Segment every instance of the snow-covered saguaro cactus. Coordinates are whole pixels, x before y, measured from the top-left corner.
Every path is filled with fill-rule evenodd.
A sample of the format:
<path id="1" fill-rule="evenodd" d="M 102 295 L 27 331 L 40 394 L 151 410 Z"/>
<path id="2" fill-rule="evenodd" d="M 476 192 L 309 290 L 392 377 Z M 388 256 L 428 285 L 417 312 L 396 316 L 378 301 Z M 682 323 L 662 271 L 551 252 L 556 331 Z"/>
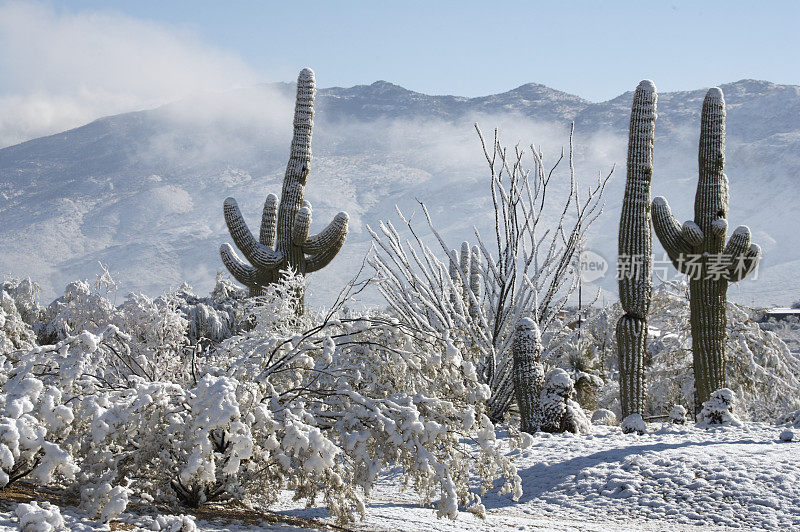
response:
<path id="1" fill-rule="evenodd" d="M 346 237 L 349 217 L 347 213 L 341 211 L 328 226 L 318 234 L 309 236 L 312 213 L 310 202 L 304 201 L 304 190 L 309 172 L 311 159 L 311 142 L 314 110 L 315 80 L 313 70 L 306 68 L 300 72 L 297 83 L 297 97 L 294 118 L 294 131 L 289 159 L 283 184 L 280 205 L 275 194 L 269 194 L 264 205 L 259 240 L 255 238 L 245 223 L 235 199 L 228 197 L 224 203 L 224 216 L 230 233 L 235 243 L 250 264 L 246 263 L 239 258 L 229 244 L 223 244 L 220 249 L 222 261 L 235 279 L 249 288 L 251 295 L 261 295 L 264 287 L 278 281 L 280 271 L 290 268 L 303 275 L 316 271 L 329 264 L 342 247 Z"/>
<path id="2" fill-rule="evenodd" d="M 728 179 L 723 171 L 725 136 L 725 103 L 722 91 L 715 87 L 707 91 L 702 110 L 699 149 L 699 178 L 695 201 L 695 219 L 681 225 L 671 213 L 668 203 L 663 197 L 654 198 L 652 205 L 655 232 L 676 268 L 690 278 L 690 304 L 696 412 L 700 412 L 700 406 L 709 399 L 711 392 L 725 387 L 725 373 L 726 295 L 728 284 L 745 278 L 757 265 L 761 256 L 760 247 L 752 242 L 748 226 L 738 226 L 726 244 L 727 220 L 729 205 Z"/>
<path id="3" fill-rule="evenodd" d="M 481 269 L 481 255 L 478 246 L 473 246 L 472 250 L 469 274 L 470 284 L 470 290 L 475 297 L 473 298 L 469 298 L 469 305 L 468 303 L 469 314 L 474 320 L 477 319 L 479 310 L 478 306 L 481 299 L 482 276 Z"/>
<path id="4" fill-rule="evenodd" d="M 650 197 L 650 189 L 653 172 L 653 151 L 657 101 L 656 87 L 651 80 L 641 81 L 634 94 L 630 121 L 627 166 L 627 175 L 618 235 L 619 270 L 618 281 L 621 304 L 625 313 L 619 320 L 616 327 L 620 376 L 620 399 L 623 419 L 634 413 L 643 414 L 645 400 L 644 365 L 647 331 L 647 314 L 650 306 L 652 287 L 652 247 Z"/>
<path id="5" fill-rule="evenodd" d="M 540 395 L 544 384 L 544 368 L 540 361 L 542 350 L 539 328 L 535 321 L 530 318 L 522 318 L 516 325 L 512 342 L 513 367 L 513 379 L 516 397 L 521 416 L 521 430 L 530 433 L 536 432 L 540 429 L 541 417 Z"/>

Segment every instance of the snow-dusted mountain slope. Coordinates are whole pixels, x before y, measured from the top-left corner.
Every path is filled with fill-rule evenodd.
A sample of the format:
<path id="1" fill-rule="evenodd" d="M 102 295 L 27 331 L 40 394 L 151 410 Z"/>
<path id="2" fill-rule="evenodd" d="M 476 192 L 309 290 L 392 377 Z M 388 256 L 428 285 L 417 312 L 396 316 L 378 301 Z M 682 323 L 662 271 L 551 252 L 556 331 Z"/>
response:
<path id="1" fill-rule="evenodd" d="M 61 292 L 67 281 L 96 274 L 98 260 L 108 265 L 126 291 L 159 292 L 187 280 L 200 292 L 210 289 L 216 271 L 223 269 L 216 250 L 228 239 L 222 215 L 222 199 L 235 196 L 252 227 L 257 227 L 264 196 L 280 190 L 291 134 L 292 84 L 272 84 L 218 94 L 204 94 L 156 109 L 107 117 L 79 128 L 0 150 L 0 273 L 30 276 L 41 284 L 45 301 Z M 395 203 L 422 225 L 417 198 L 430 206 L 435 220 L 454 247 L 472 235 L 472 225 L 488 236 L 493 225 L 485 162 L 472 123 L 478 122 L 488 137 L 496 125 L 507 144 L 535 142 L 552 163 L 568 139 L 570 122 L 574 119 L 577 174 L 585 183 L 618 164 L 606 196 L 606 211 L 597 221 L 587 246 L 609 260 L 610 272 L 599 284 L 613 297 L 617 225 L 625 172 L 624 166 L 631 93 L 597 104 L 532 83 L 502 94 L 477 98 L 425 95 L 382 81 L 367 86 L 321 89 L 317 98 L 312 170 L 306 192 L 314 207 L 315 230 L 341 209 L 351 213 L 350 240 L 334 262 L 310 280 L 313 301 L 324 305 L 356 271 L 370 243 L 365 227 L 394 216 Z M 732 186 L 730 225 L 748 224 L 766 253 L 758 278 L 730 288 L 732 299 L 744 302 L 787 304 L 800 297 L 796 271 L 800 264 L 800 234 L 794 219 L 800 211 L 800 87 L 745 80 L 722 86 L 728 105 L 727 173 Z M 660 94 L 653 193 L 667 195 L 678 218 L 691 219 L 696 181 L 699 118 L 704 90 Z M 565 187 L 567 172 L 559 173 L 557 187 Z M 675 271 L 664 264 L 664 272 L 671 277 Z"/>

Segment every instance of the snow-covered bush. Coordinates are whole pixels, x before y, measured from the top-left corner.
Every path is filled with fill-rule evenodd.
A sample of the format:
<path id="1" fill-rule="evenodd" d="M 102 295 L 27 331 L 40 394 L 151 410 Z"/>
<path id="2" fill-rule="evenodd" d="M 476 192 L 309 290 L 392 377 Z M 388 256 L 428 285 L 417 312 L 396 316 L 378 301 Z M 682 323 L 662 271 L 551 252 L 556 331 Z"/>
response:
<path id="1" fill-rule="evenodd" d="M 1 358 L 2 453 L 4 484 L 22 472 L 41 482 L 75 479 L 85 509 L 105 522 L 122 513 L 129 500 L 177 502 L 192 506 L 230 497 L 264 503 L 275 500 L 282 489 L 292 490 L 297 498 L 323 499 L 333 515 L 344 521 L 364 511 L 364 500 L 382 470 L 399 465 L 425 504 L 436 502 L 439 516 L 455 517 L 460 507 L 482 515 L 481 493 L 497 488 L 518 499 L 521 481 L 485 413 L 490 388 L 479 380 L 475 366 L 445 333 L 436 337 L 405 326 L 389 315 L 374 312 L 357 315 L 341 311 L 341 304 L 326 314 L 297 316 L 292 298 L 301 293 L 303 278 L 290 273 L 258 299 L 243 306 L 248 328 L 189 361 L 182 359 L 186 322 L 177 305 L 166 305 L 170 295 L 154 300 L 134 294 L 117 308 L 85 283 L 73 283 L 58 303 L 50 307 L 51 332 L 62 340 Z M 475 441 L 475 452 L 463 453 L 464 440 Z"/>
<path id="2" fill-rule="evenodd" d="M 614 412 L 610 410 L 606 409 L 598 409 L 592 413 L 591 420 L 592 424 L 597 425 L 615 425 L 617 422 L 617 418 Z"/>
<path id="3" fill-rule="evenodd" d="M 0 285 L 0 289 L 11 297 L 17 310 L 22 320 L 28 325 L 33 326 L 39 319 L 42 310 L 37 299 L 37 295 L 41 288 L 29 278 L 21 279 L 11 277 L 7 279 Z"/>
<path id="4" fill-rule="evenodd" d="M 46 501 L 42 502 L 33 501 L 30 503 L 22 503 L 17 505 L 15 513 L 19 521 L 19 527 L 21 532 L 48 532 L 65 529 L 65 523 L 58 506 L 52 504 Z"/>
<path id="5" fill-rule="evenodd" d="M 181 514 L 179 515 L 159 515 L 154 518 L 149 530 L 165 532 L 195 532 L 197 529 L 194 516 Z"/>
<path id="6" fill-rule="evenodd" d="M 731 390 L 727 388 L 722 388 L 711 393 L 709 400 L 703 403 L 702 409 L 697 418 L 697 426 L 703 428 L 708 428 L 714 426 L 731 426 L 740 427 L 744 425 L 734 412 L 737 400 L 735 393 Z"/>
<path id="7" fill-rule="evenodd" d="M 72 408 L 62 403 L 62 393 L 57 387 L 44 385 L 39 379 L 21 372 L 7 372 L 11 365 L 3 364 L 4 374 L 13 374 L 3 385 L 3 391 L 0 395 L 0 489 L 21 478 L 27 478 L 46 485 L 58 475 L 68 479 L 73 478 L 77 469 L 70 454 L 59 445 L 69 433 L 74 416 Z"/>
<path id="8" fill-rule="evenodd" d="M 777 424 L 800 429 L 800 410 L 796 410 L 782 415 L 777 419 Z"/>
<path id="9" fill-rule="evenodd" d="M 194 294 L 189 286 L 185 284 L 177 291 L 164 298 L 164 304 L 175 306 L 183 315 L 188 322 L 188 329 L 186 333 L 189 343 L 193 345 L 206 341 L 213 343 L 218 343 L 236 334 L 242 327 L 246 326 L 244 307 L 244 299 L 246 291 L 235 286 L 228 278 L 218 274 L 215 286 L 210 297 L 200 297 Z"/>
<path id="10" fill-rule="evenodd" d="M 591 424 L 579 404 L 570 399 L 574 392 L 574 382 L 568 373 L 562 369 L 556 368 L 548 372 L 540 398 L 541 411 L 541 430 L 545 432 L 569 432 L 578 433 L 591 431 Z"/>
<path id="11" fill-rule="evenodd" d="M 636 433 L 640 435 L 644 434 L 647 430 L 646 424 L 640 414 L 635 413 L 629 415 L 624 418 L 620 425 L 622 432 L 627 434 Z"/>
<path id="12" fill-rule="evenodd" d="M 96 482 L 98 483 L 88 484 L 81 487 L 81 505 L 90 515 L 104 523 L 106 523 L 116 518 L 125 511 L 129 501 L 130 490 L 123 486 L 113 486 L 107 482 Z"/>
<path id="13" fill-rule="evenodd" d="M 670 410 L 669 419 L 670 422 L 676 424 L 685 424 L 687 421 L 687 412 L 686 408 L 681 405 L 674 405 L 672 409 Z"/>
<path id="14" fill-rule="evenodd" d="M 68 284 L 63 295 L 52 302 L 42 311 L 40 319 L 41 323 L 38 328 L 39 343 L 43 345 L 55 343 L 81 331 L 97 332 L 107 324 L 111 322 L 116 310 L 113 304 L 106 296 L 108 287 L 97 282 L 94 287 L 86 280 L 80 280 Z"/>
<path id="15" fill-rule="evenodd" d="M 36 337 L 31 325 L 38 316 L 38 307 L 35 300 L 36 286 L 28 280 L 9 279 L 0 286 L 0 355 L 10 353 L 16 350 L 24 350 L 32 348 L 36 343 Z"/>

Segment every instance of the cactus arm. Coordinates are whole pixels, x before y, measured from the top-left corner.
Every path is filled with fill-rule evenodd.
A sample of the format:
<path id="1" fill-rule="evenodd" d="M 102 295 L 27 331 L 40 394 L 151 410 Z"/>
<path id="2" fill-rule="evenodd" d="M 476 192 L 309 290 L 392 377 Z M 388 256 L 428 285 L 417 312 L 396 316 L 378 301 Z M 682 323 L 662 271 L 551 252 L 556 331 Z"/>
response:
<path id="1" fill-rule="evenodd" d="M 482 287 L 481 282 L 482 278 L 481 273 L 481 256 L 478 246 L 473 246 L 471 256 L 470 273 L 469 271 L 470 290 L 475 297 L 469 299 L 469 314 L 473 319 L 477 319 L 477 315 L 479 311 L 479 302 L 482 296 Z"/>
<path id="2" fill-rule="evenodd" d="M 471 262 L 471 252 L 470 247 L 468 242 L 464 241 L 461 246 L 460 259 L 460 268 L 464 275 L 469 275 Z"/>
<path id="3" fill-rule="evenodd" d="M 256 269 L 240 260 L 233 249 L 229 244 L 225 243 L 219 249 L 220 255 L 223 263 L 237 281 L 249 287 L 257 285 L 257 273 Z"/>
<path id="4" fill-rule="evenodd" d="M 262 244 L 271 248 L 275 243 L 276 219 L 277 215 L 278 197 L 274 194 L 268 194 L 263 209 L 259 240 Z"/>
<path id="5" fill-rule="evenodd" d="M 303 206 L 297 213 L 293 226 L 293 231 L 292 240 L 294 245 L 299 246 L 303 244 L 308 237 L 308 235 L 312 218 L 312 212 L 309 206 Z"/>
<path id="6" fill-rule="evenodd" d="M 339 212 L 327 227 L 317 234 L 307 238 L 303 244 L 303 252 L 309 255 L 317 255 L 344 238 L 348 231 L 349 215 L 345 212 Z"/>
<path id="7" fill-rule="evenodd" d="M 671 260 L 674 266 L 682 273 L 686 273 L 684 263 L 681 259 L 681 255 L 692 253 L 692 245 L 683 237 L 683 230 L 679 222 L 672 214 L 667 200 L 660 196 L 655 198 L 652 203 L 652 217 L 653 227 L 658 238 Z"/>
<path id="8" fill-rule="evenodd" d="M 742 255 L 733 259 L 732 263 L 728 270 L 729 282 L 737 282 L 743 279 L 753 271 L 758 265 L 761 259 L 761 248 L 757 244 L 751 243 L 747 251 Z"/>
<path id="9" fill-rule="evenodd" d="M 703 232 L 697 224 L 690 220 L 688 220 L 682 225 L 681 233 L 685 241 L 691 246 L 697 246 L 703 243 L 704 237 Z"/>
<path id="10" fill-rule="evenodd" d="M 283 258 L 282 254 L 275 251 L 262 244 L 256 240 L 248 228 L 243 218 L 235 198 L 227 198 L 224 203 L 224 217 L 230 233 L 236 245 L 244 254 L 246 259 L 257 268 L 268 269 L 275 268 L 282 262 Z"/>
<path id="11" fill-rule="evenodd" d="M 345 230 L 341 235 L 341 237 L 319 253 L 308 257 L 306 261 L 306 269 L 307 273 L 312 273 L 328 265 L 343 247 L 346 237 L 346 225 Z"/>
<path id="12" fill-rule="evenodd" d="M 748 251 L 751 243 L 751 236 L 750 229 L 746 226 L 739 226 L 732 234 L 723 252 L 724 256 L 731 257 L 732 261 L 744 254 Z"/>

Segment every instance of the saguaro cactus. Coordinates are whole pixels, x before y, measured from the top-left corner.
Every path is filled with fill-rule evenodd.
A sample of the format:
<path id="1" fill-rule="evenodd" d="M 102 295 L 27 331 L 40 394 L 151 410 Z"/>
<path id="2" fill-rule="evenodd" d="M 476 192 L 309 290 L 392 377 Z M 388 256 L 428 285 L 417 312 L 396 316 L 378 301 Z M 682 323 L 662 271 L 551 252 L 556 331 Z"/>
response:
<path id="1" fill-rule="evenodd" d="M 542 350 L 538 325 L 530 318 L 522 318 L 516 325 L 512 341 L 513 367 L 513 377 L 514 387 L 521 418 L 521 430 L 530 433 L 537 432 L 541 424 L 541 412 L 540 395 L 544 386 L 545 376 L 543 366 L 540 361 Z"/>
<path id="2" fill-rule="evenodd" d="M 650 306 L 652 286 L 652 250 L 650 188 L 653 171 L 653 151 L 657 101 L 656 87 L 651 80 L 641 81 L 634 94 L 630 120 L 626 183 L 619 226 L 618 245 L 619 262 L 618 281 L 621 304 L 625 313 L 619 320 L 616 327 L 620 376 L 620 397 L 623 420 L 630 414 L 643 414 L 645 394 L 643 367 L 647 333 L 647 314 Z"/>
<path id="3" fill-rule="evenodd" d="M 304 275 L 318 270 L 330 263 L 342 247 L 346 237 L 349 217 L 347 213 L 341 211 L 328 226 L 318 234 L 309 236 L 312 212 L 310 203 L 303 198 L 311 161 L 311 142 L 314 110 L 315 80 L 313 70 L 306 68 L 300 72 L 297 83 L 297 95 L 294 119 L 294 132 L 279 205 L 277 197 L 272 193 L 267 196 L 263 211 L 259 239 L 255 238 L 246 225 L 235 199 L 230 197 L 224 201 L 224 217 L 232 238 L 250 264 L 241 261 L 230 245 L 226 243 L 220 247 L 220 254 L 223 262 L 235 279 L 249 288 L 251 295 L 261 295 L 264 287 L 279 280 L 279 271 L 291 268 Z"/>
<path id="4" fill-rule="evenodd" d="M 671 213 L 668 203 L 662 196 L 653 200 L 653 223 L 656 233 L 672 262 L 679 271 L 688 275 L 690 282 L 690 306 L 694 372 L 695 376 L 695 412 L 699 412 L 702 404 L 708 400 L 712 392 L 725 387 L 725 370 L 724 366 L 726 323 L 726 295 L 728 283 L 743 280 L 757 265 L 761 256 L 760 247 L 752 242 L 748 226 L 740 226 L 734 231 L 726 246 L 727 219 L 729 207 L 728 180 L 723 171 L 725 136 L 725 104 L 722 91 L 715 87 L 708 91 L 703 103 L 699 147 L 699 178 L 695 201 L 695 219 L 681 225 Z"/>
<path id="5" fill-rule="evenodd" d="M 449 266 L 449 274 L 459 294 L 451 294 L 451 301 L 454 307 L 461 307 L 456 298 L 461 298 L 464 306 L 468 311 L 470 317 L 476 320 L 479 311 L 478 306 L 482 296 L 481 271 L 481 253 L 478 246 L 473 246 L 471 250 L 468 242 L 464 241 L 461 246 L 460 254 L 455 250 L 451 250 L 451 257 L 457 257 L 459 260 L 458 264 L 451 258 Z M 460 269 L 469 284 L 465 286 L 458 271 Z M 474 300 L 470 295 L 469 291 L 474 295 Z"/>

